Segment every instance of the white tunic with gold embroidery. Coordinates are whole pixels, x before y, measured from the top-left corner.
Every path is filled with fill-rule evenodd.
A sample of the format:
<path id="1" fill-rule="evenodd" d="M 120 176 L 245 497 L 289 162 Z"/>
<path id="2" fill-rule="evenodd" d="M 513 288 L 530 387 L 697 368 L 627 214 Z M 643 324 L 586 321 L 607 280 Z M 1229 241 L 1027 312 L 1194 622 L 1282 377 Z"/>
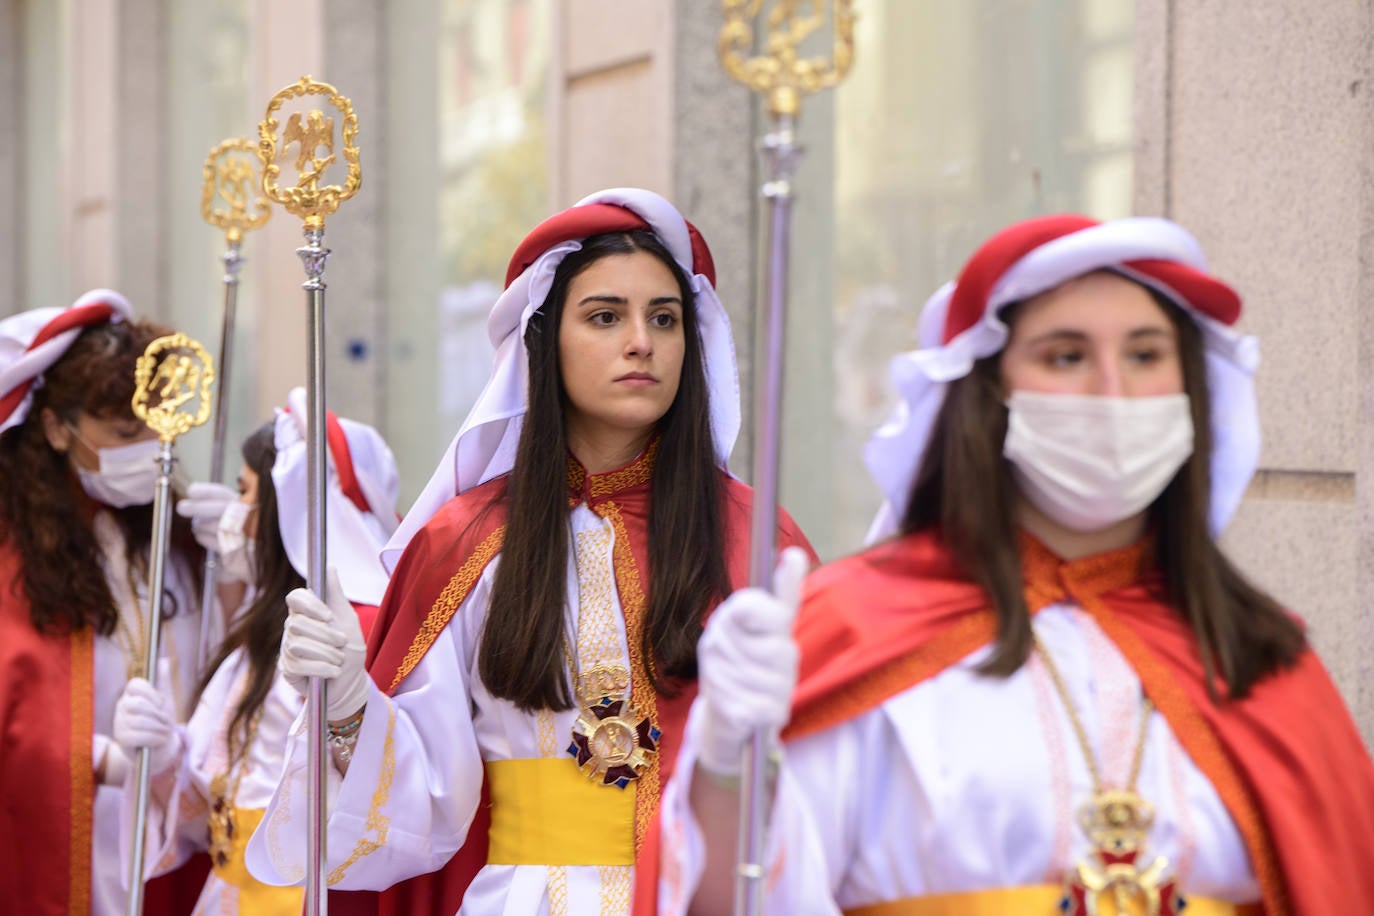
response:
<path id="1" fill-rule="evenodd" d="M 1093 792 L 1090 773 L 1064 708 L 1038 656 L 1007 679 L 981 675 L 976 670 L 991 650 L 985 647 L 939 674 L 834 728 L 791 742 L 786 747 L 769 845 L 768 914 L 836 914 L 851 908 L 914 897 L 1054 883 L 1089 851 L 1074 814 Z M 1259 889 L 1240 834 L 1209 781 L 1192 762 L 1160 713 L 1152 712 L 1138 782 L 1140 795 L 1155 807 L 1155 825 L 1148 842 L 1149 856 L 1165 856 L 1185 893 L 1239 903 L 1259 900 Z M 1035 615 L 1035 629 L 1060 670 L 1108 782 L 1119 786 L 1127 780 L 1140 729 L 1141 682 L 1093 618 L 1073 604 L 1056 604 Z M 685 906 L 701 877 L 705 858 L 702 837 L 687 801 L 695 751 L 690 722 L 676 773 L 663 798 L 661 907 L 674 912 Z"/>
<path id="2" fill-rule="evenodd" d="M 390 698 L 372 684 L 356 748 L 344 778 L 328 766 L 327 874 L 329 886 L 338 889 L 382 889 L 408 877 L 439 870 L 463 843 L 480 797 L 487 762 L 536 759 L 573 761 L 567 752 L 578 710 L 531 714 L 489 694 L 478 673 L 477 649 L 500 556 L 492 561 L 427 652 Z M 487 865 L 478 873 L 459 911 L 464 914 L 629 914 L 632 885 L 632 865 Z M 591 511 L 584 502 L 568 513 L 572 540 L 568 573 L 568 633 L 576 633 L 577 665 L 584 672 L 597 663 L 630 669 L 625 619 L 616 585 L 614 556 L 617 534 L 613 521 Z M 306 869 L 306 740 L 303 715 L 294 726 L 282 782 L 247 850 L 249 870 L 268 883 L 301 883 Z M 597 787 L 598 792 L 619 793 L 621 789 Z"/>
<path id="3" fill-rule="evenodd" d="M 132 672 L 142 677 L 142 661 L 148 602 L 147 577 L 130 569 L 119 524 L 103 509 L 94 517 L 93 530 L 105 561 L 106 578 L 120 617 L 114 633 L 94 639 L 93 764 L 99 764 L 112 742 L 114 708 Z M 192 572 L 184 559 L 173 554 L 166 565 L 166 588 L 176 602 L 176 614 L 161 625 L 160 653 L 168 680 L 163 686 L 171 691 L 180 718 L 188 714 L 199 676 L 197 666 L 202 618 Z M 121 786 L 97 785 L 93 808 L 91 912 L 100 916 L 125 913 L 126 897 L 120 851 L 124 835 L 120 816 L 125 793 Z"/>
<path id="4" fill-rule="evenodd" d="M 234 791 L 233 808 L 251 811 L 264 809 L 277 786 L 284 763 L 288 733 L 303 705 L 303 699 L 277 674 L 262 705 L 246 754 L 237 753 L 232 768 L 229 761 L 228 730 L 249 677 L 247 659 L 240 648 L 227 657 L 208 683 L 184 732 L 185 753 L 176 769 L 154 781 L 149 806 L 147 830 L 146 877 L 152 877 L 176 867 L 196 851 L 207 850 L 212 781 L 221 776 Z M 251 913 L 249 905 L 241 908 L 238 885 L 211 871 L 194 913 Z M 241 870 L 241 861 L 230 864 L 232 876 Z M 126 805 L 126 814 L 132 822 L 132 805 Z M 292 910 L 300 909 L 299 895 Z"/>

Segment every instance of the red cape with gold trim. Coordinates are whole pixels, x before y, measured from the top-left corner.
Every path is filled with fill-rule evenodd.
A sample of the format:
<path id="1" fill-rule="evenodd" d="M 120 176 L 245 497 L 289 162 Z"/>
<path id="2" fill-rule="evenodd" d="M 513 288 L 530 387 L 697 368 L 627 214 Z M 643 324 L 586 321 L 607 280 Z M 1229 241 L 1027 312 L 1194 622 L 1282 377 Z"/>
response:
<path id="1" fill-rule="evenodd" d="M 413 539 L 398 562 L 369 641 L 368 669 L 381 690 L 392 694 L 451 618 L 490 561 L 498 554 L 506 518 L 505 478 L 499 478 L 451 499 Z M 399 916 L 450 916 L 458 910 L 464 891 L 486 860 L 489 819 L 485 790 L 465 844 L 443 870 L 401 882 L 380 894 L 375 910 L 369 910 L 359 894 L 341 895 L 337 898 L 349 915 L 370 912 Z M 749 529 L 753 490 L 733 478 L 724 477 L 726 571 L 734 588 L 748 584 Z M 672 698 L 657 697 L 657 723 L 664 734 L 659 746 L 660 786 L 665 785 L 673 770 L 688 710 L 696 692 L 694 683 Z M 644 583 L 648 581 L 647 527 L 650 487 L 646 484 L 617 494 L 635 564 Z M 657 837 L 653 831 L 645 838 L 636 867 L 634 916 L 652 916 L 656 909 Z M 801 545 L 816 561 L 813 550 L 793 520 L 780 510 L 778 546 Z"/>
<path id="2" fill-rule="evenodd" d="M 32 625 L 29 603 L 24 593 L 20 559 L 11 544 L 0 545 L 0 751 L 0 897 L 12 911 L 39 916 L 70 916 L 89 913 L 94 798 L 96 790 L 92 758 L 94 667 L 94 635 L 90 627 L 74 634 L 40 634 Z M 172 916 L 191 912 L 208 873 L 208 858 L 200 855 L 177 870 L 147 883 L 144 911 Z"/>
<path id="3" fill-rule="evenodd" d="M 1194 634 L 1179 613 L 1160 599 L 1164 583 L 1146 559 L 1144 546 L 1064 563 L 1027 537 L 1022 558 L 1027 600 L 1032 611 L 1069 597 L 1091 614 L 1137 672 L 1146 691 L 1199 769 L 1210 779 L 1244 837 L 1270 915 L 1344 913 L 1374 900 L 1374 765 L 1337 690 L 1315 654 L 1307 649 L 1293 667 L 1263 679 L 1244 700 L 1215 703 L 1209 698 Z M 936 535 L 921 533 L 887 542 L 823 568 L 808 579 L 797 626 L 802 652 L 801 676 L 788 738 L 814 733 L 854 717 L 950 666 L 995 638 L 996 623 L 981 589 L 966 578 Z"/>

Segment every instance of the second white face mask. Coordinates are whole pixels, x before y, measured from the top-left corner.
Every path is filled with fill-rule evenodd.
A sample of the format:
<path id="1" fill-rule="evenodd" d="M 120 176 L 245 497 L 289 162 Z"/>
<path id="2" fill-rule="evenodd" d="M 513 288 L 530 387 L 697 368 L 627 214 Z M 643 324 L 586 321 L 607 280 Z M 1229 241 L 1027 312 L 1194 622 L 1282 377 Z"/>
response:
<path id="1" fill-rule="evenodd" d="M 154 498 L 159 472 L 158 459 L 161 444 L 155 439 L 149 439 L 118 447 L 93 449 L 98 457 L 98 470 L 90 470 L 76 466 L 76 471 L 84 489 L 93 499 L 115 508 L 149 504 Z"/>
<path id="2" fill-rule="evenodd" d="M 252 582 L 255 556 L 254 540 L 246 535 L 244 526 L 252 507 L 242 502 L 235 501 L 229 503 L 220 517 L 218 529 L 218 550 L 220 567 L 225 577 L 244 582 Z"/>
<path id="3" fill-rule="evenodd" d="M 1189 397 L 1185 394 L 1135 398 L 1053 394 L 1017 391 L 1008 400 L 1009 417 L 1003 453 L 1011 463 L 1014 480 L 1027 499 L 1049 518 L 1071 530 L 1085 532 L 1099 530 L 1142 512 L 1165 488 L 1193 452 L 1193 430 Z"/>

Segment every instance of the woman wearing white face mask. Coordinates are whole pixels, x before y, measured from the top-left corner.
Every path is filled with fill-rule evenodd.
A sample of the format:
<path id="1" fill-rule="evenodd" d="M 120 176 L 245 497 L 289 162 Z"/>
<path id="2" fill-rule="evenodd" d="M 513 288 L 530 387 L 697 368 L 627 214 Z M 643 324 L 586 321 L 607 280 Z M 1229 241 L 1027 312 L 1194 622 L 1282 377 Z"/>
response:
<path id="1" fill-rule="evenodd" d="M 195 710 L 185 728 L 176 728 L 156 711 L 165 701 L 142 679 L 131 680 L 117 704 L 113 736 L 131 756 L 138 747 L 150 746 L 162 777 L 154 781 L 146 860 L 150 877 L 175 865 L 197 850 L 208 849 L 212 867 L 196 912 L 296 916 L 302 907 L 302 889 L 267 886 L 255 880 L 243 866 L 243 850 L 281 776 L 289 728 L 302 707 L 301 697 L 277 672 L 278 655 L 286 613 L 285 595 L 305 584 L 306 535 L 304 389 L 295 389 L 288 400 L 290 406 L 243 441 L 238 500 L 224 508 L 218 522 L 218 549 L 224 574 L 249 584 L 248 598 L 206 671 Z M 367 632 L 388 580 L 377 555 L 398 523 L 395 507 L 399 479 L 390 450 L 375 429 L 330 414 L 327 423 L 331 466 L 326 489 L 327 544 L 332 563 L 339 565 L 343 591 L 360 616 L 360 630 Z M 133 813 L 131 804 L 124 811 L 131 826 Z"/>
<path id="2" fill-rule="evenodd" d="M 1257 346 L 1234 330 L 1241 300 L 1208 273 L 1193 237 L 1164 219 L 1103 222 L 1061 215 L 1013 225 L 985 243 L 921 316 L 922 348 L 893 362 L 901 409 L 871 442 L 865 458 L 888 499 L 877 533 L 897 536 L 812 574 L 802 595 L 797 630 L 802 657 L 774 820 L 769 912 L 892 914 L 1197 914 L 1341 912 L 1351 900 L 1374 900 L 1374 879 L 1364 864 L 1374 840 L 1374 768 L 1343 704 L 1297 622 L 1226 560 L 1213 540 L 1238 503 L 1259 456 L 1253 385 Z M 722 842 L 709 779 L 671 787 L 663 832 L 672 838 L 665 891 L 707 899 L 730 874 L 706 853 Z M 740 703 L 745 674 L 715 670 L 708 625 L 701 654 L 701 702 L 730 676 Z M 729 599 L 736 613 L 785 620 L 776 598 L 749 589 Z"/>
<path id="3" fill-rule="evenodd" d="M 110 740 L 115 702 L 128 678 L 144 670 L 148 562 L 158 443 L 131 411 L 135 361 L 153 339 L 171 331 L 132 317 L 128 301 L 110 290 L 94 290 L 69 307 L 32 310 L 0 321 L 0 627 L 0 732 L 4 737 L 0 834 L 8 840 L 0 871 L 0 899 L 13 911 L 123 913 L 124 903 L 118 852 L 121 788 L 130 762 Z M 168 719 L 188 710 L 197 680 L 196 660 L 200 623 L 198 578 L 202 556 L 185 522 L 176 522 L 169 557 L 161 654 L 167 664 Z M 180 912 L 173 888 L 166 882 L 148 888 L 149 912 Z"/>

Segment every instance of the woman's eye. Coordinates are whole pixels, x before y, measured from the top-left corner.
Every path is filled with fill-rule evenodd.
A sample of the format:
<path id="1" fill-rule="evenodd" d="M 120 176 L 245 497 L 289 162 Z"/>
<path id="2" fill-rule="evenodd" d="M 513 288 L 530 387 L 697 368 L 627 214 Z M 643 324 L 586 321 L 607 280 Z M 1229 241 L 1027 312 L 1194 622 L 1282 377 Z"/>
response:
<path id="1" fill-rule="evenodd" d="M 1060 351 L 1053 351 L 1045 355 L 1045 360 L 1047 364 L 1053 367 L 1065 368 L 1075 366 L 1082 362 L 1084 357 L 1080 351 L 1072 350 L 1064 350 Z"/>
<path id="2" fill-rule="evenodd" d="M 1156 348 L 1150 348 L 1133 351 L 1129 356 L 1135 363 L 1147 365 L 1159 362 L 1163 357 L 1163 352 Z"/>
<path id="3" fill-rule="evenodd" d="M 664 329 L 673 327 L 677 322 L 676 316 L 671 313 L 666 312 L 653 315 L 650 320 L 656 326 Z"/>
<path id="4" fill-rule="evenodd" d="M 589 316 L 589 321 L 595 325 L 608 326 L 614 323 L 616 319 L 615 313 L 604 309 Z"/>

